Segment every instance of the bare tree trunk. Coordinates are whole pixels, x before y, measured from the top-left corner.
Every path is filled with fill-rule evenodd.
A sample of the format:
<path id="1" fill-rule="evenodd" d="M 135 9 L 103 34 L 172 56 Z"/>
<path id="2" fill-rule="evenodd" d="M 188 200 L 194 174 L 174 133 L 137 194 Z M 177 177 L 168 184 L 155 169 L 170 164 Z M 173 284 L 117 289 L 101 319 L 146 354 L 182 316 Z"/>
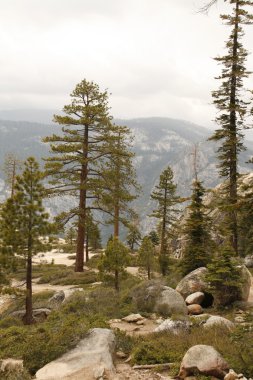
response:
<path id="1" fill-rule="evenodd" d="M 86 237 L 86 264 L 89 260 L 89 234 L 87 230 Z"/>
<path id="2" fill-rule="evenodd" d="M 80 184 L 79 207 L 79 218 L 78 222 L 77 241 L 76 257 L 75 270 L 77 272 L 83 272 L 84 258 L 84 244 L 85 240 L 86 218 L 86 205 L 87 189 L 86 189 L 88 173 L 88 166 L 87 162 L 88 154 L 88 126 L 85 126 L 84 134 L 83 153 L 83 161 L 81 169 L 80 180 Z"/>
<path id="3" fill-rule="evenodd" d="M 240 10 L 238 0 L 236 3 L 235 16 L 236 20 L 233 39 L 233 60 L 231 84 L 230 103 L 230 135 L 231 133 L 230 140 L 231 147 L 230 152 L 230 161 L 229 184 L 229 190 L 230 204 L 233 209 L 229 211 L 231 222 L 231 227 L 232 231 L 231 236 L 231 243 L 237 255 L 238 253 L 238 237 L 237 214 L 236 206 L 238 197 L 237 190 L 237 163 L 238 159 L 237 154 L 237 147 L 236 143 L 237 135 L 237 122 L 235 106 L 236 104 L 237 73 L 237 66 L 238 44 L 238 19 Z"/>
<path id="4" fill-rule="evenodd" d="M 119 289 L 119 272 L 116 268 L 115 273 L 115 289 L 118 293 Z"/>
<path id="5" fill-rule="evenodd" d="M 34 323 L 32 307 L 32 256 L 30 251 L 28 254 L 27 260 L 26 277 L 26 310 L 24 318 L 23 317 L 24 324 L 29 325 L 33 323 Z"/>

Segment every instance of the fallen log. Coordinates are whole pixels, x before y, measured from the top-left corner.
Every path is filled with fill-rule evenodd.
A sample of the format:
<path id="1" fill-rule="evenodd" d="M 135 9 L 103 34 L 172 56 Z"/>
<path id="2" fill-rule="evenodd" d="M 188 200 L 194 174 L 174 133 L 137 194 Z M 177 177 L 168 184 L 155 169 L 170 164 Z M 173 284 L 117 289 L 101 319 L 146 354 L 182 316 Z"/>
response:
<path id="1" fill-rule="evenodd" d="M 136 370 L 153 369 L 157 369 L 158 368 L 162 370 L 165 370 L 170 369 L 173 364 L 174 363 L 164 363 L 162 364 L 142 365 L 137 365 L 133 366 L 133 369 Z"/>

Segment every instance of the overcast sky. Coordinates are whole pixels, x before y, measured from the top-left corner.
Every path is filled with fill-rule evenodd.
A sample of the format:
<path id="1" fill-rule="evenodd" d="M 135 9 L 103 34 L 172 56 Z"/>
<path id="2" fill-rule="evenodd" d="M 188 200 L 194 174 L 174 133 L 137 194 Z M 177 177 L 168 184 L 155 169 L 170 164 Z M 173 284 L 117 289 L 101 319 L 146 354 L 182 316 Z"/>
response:
<path id="1" fill-rule="evenodd" d="M 0 0 L 0 110 L 13 109 L 50 109 L 61 110 L 64 104 L 69 103 L 69 94 L 78 82 L 84 78 L 97 82 L 103 91 L 106 87 L 111 94 L 110 101 L 113 116 L 123 118 L 154 116 L 164 116 L 188 120 L 209 127 L 215 116 L 215 110 L 211 103 L 210 91 L 217 88 L 218 84 L 213 78 L 221 71 L 212 58 L 223 52 L 223 48 L 230 29 L 222 24 L 218 14 L 224 10 L 223 0 L 211 10 L 208 16 L 197 13 L 198 8 L 206 2 L 203 0 Z M 245 41 L 247 47 L 253 44 L 253 26 L 247 27 Z M 253 71 L 253 57 L 248 58 L 248 68 Z M 249 84 L 253 89 L 252 78 Z"/>

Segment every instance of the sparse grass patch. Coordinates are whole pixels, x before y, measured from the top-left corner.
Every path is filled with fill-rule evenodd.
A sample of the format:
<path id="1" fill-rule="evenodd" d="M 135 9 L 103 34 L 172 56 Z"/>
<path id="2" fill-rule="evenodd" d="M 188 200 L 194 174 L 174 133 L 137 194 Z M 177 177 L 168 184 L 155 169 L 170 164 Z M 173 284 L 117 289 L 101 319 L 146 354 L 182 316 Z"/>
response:
<path id="1" fill-rule="evenodd" d="M 199 344 L 211 345 L 220 353 L 234 370 L 238 373 L 242 373 L 246 376 L 252 376 L 253 366 L 252 362 L 253 344 L 253 332 L 247 331 L 241 332 L 239 327 L 235 332 L 231 333 L 220 326 L 214 328 L 206 329 L 199 327 L 193 327 L 190 333 L 181 333 L 177 335 L 167 332 L 135 338 L 134 346 L 132 353 L 133 363 L 140 364 L 147 364 L 173 362 L 178 366 L 187 350 L 192 346 Z"/>

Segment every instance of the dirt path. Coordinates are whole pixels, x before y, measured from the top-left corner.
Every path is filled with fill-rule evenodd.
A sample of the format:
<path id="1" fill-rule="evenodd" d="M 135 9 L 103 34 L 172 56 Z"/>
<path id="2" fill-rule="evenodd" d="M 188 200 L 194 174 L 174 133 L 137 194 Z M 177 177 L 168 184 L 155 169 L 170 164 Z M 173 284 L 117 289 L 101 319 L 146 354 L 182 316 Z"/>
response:
<path id="1" fill-rule="evenodd" d="M 75 285 L 52 285 L 47 283 L 43 284 L 39 284 L 36 282 L 40 279 L 35 279 L 34 281 L 33 279 L 32 287 L 33 293 L 38 293 L 44 291 L 53 291 L 57 292 L 58 291 L 71 289 L 72 288 L 77 286 Z M 22 290 L 25 290 L 25 283 L 21 281 L 12 280 L 11 286 Z"/>
<path id="2" fill-rule="evenodd" d="M 120 363 L 116 365 L 117 380 L 171 380 L 173 379 L 165 374 L 162 375 L 158 373 L 154 373 L 153 371 L 147 370 L 134 370 L 129 364 L 125 363 Z"/>
<path id="3" fill-rule="evenodd" d="M 38 264 L 49 264 L 53 262 L 54 262 L 54 264 L 70 266 L 74 265 L 75 260 L 73 259 L 74 255 L 73 253 L 63 253 L 56 250 L 46 252 L 42 253 L 38 253 L 37 255 L 33 257 L 33 263 Z M 95 253 L 89 253 L 89 258 L 93 257 Z M 85 256 L 84 259 L 85 261 Z"/>

